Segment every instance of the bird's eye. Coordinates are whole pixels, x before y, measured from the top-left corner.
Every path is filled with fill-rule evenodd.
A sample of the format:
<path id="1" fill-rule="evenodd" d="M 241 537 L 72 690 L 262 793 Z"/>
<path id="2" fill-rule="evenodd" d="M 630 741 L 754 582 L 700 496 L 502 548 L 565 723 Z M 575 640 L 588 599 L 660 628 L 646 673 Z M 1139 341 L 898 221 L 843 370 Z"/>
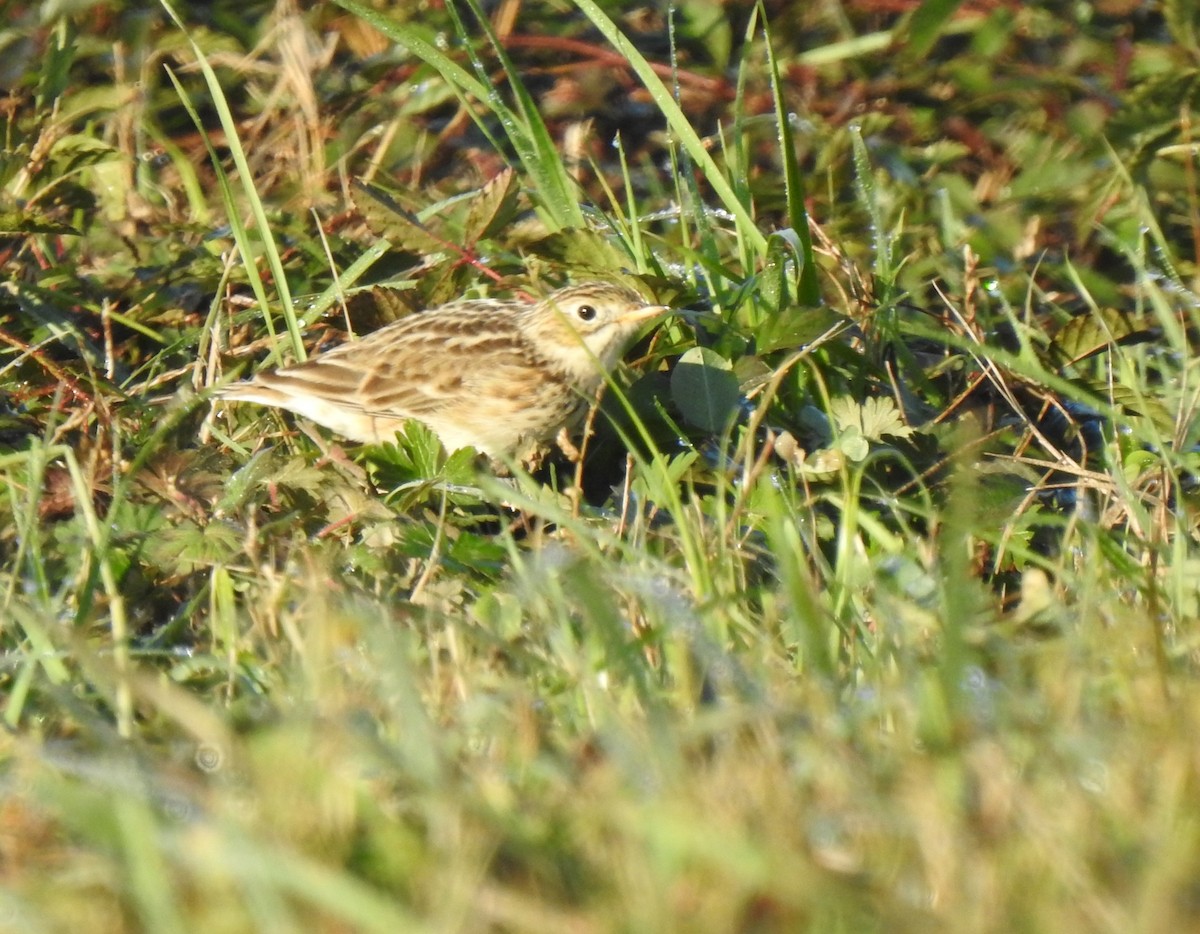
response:
<path id="1" fill-rule="evenodd" d="M 577 315 L 581 321 L 590 321 L 594 319 L 597 313 L 594 306 L 585 304 L 580 306 L 577 310 Z"/>

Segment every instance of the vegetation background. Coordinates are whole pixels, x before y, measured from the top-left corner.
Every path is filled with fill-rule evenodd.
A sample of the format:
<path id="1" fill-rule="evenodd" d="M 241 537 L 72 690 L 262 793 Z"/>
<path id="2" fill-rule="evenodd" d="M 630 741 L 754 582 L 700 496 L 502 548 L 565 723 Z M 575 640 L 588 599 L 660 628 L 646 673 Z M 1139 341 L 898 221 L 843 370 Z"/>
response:
<path id="1" fill-rule="evenodd" d="M 0 716 L 0 931 L 1184 931 L 1200 926 L 1200 556 L 1197 549 L 1197 281 L 1200 221 L 1192 106 L 1200 96 L 1200 15 L 1191 3 L 860 0 L 812 3 L 687 0 L 641 6 L 586 0 L 166 4 L 7 1 L 0 23 Z M 560 456 L 504 479 L 414 427 L 394 445 L 348 450 L 300 421 L 252 407 L 211 406 L 211 386 L 459 295 L 515 295 L 592 277 L 624 277 L 686 312 L 644 337 L 610 391 L 579 465 Z"/>

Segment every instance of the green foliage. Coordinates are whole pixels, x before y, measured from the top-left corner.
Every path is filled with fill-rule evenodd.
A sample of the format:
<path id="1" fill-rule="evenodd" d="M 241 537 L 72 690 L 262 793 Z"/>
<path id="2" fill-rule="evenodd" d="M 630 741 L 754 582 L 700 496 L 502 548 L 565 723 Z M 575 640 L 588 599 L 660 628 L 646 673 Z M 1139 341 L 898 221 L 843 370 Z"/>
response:
<path id="1" fill-rule="evenodd" d="M 680 356 L 673 369 L 671 379 L 672 399 L 687 423 L 710 434 L 719 435 L 730 426 L 737 415 L 740 396 L 738 382 L 728 361 L 709 348 L 693 347 Z"/>
<path id="2" fill-rule="evenodd" d="M 1196 357 L 1195 18 L 1189 6 L 919 4 L 898 19 L 863 5 L 676 3 L 665 13 L 610 3 L 339 4 L 333 5 L 26 5 L 1 26 L 0 260 L 0 779 L 4 788 L 0 928 L 113 930 L 1185 930 L 1195 927 L 1198 543 Z M 643 337 L 614 376 L 578 455 L 491 465 L 411 422 L 392 444 L 343 448 L 298 418 L 213 400 L 222 381 L 462 295 L 516 296 L 587 278 L 621 278 L 679 311 Z"/>

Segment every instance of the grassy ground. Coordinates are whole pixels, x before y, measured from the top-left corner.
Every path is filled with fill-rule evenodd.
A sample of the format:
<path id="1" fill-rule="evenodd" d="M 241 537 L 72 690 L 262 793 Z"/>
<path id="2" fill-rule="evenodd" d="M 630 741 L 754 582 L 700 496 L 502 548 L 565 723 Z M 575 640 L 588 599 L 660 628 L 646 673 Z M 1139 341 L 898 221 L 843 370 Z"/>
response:
<path id="1" fill-rule="evenodd" d="M 1200 206 L 1192 147 L 1199 23 L 1184 3 L 678 3 L 674 14 L 593 0 L 415 4 L 368 2 L 154 6 L 113 1 L 82 5 L 7 3 L 0 31 L 3 139 L 0 161 L 0 748 L 0 931 L 1183 931 L 1200 925 L 1200 729 L 1196 333 Z M 581 465 L 555 455 L 536 473 L 500 479 L 465 453 L 449 457 L 417 426 L 394 445 L 354 449 L 287 415 L 210 403 L 211 386 L 458 295 L 504 295 L 619 275 L 688 313 L 641 340 L 610 391 Z"/>

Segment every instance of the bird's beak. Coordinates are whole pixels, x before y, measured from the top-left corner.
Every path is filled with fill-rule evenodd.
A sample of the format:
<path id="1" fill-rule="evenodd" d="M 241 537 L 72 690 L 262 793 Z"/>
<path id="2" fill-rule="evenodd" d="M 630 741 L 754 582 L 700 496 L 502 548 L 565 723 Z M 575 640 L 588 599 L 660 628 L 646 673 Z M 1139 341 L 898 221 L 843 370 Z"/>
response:
<path id="1" fill-rule="evenodd" d="M 673 311 L 672 306 L 662 305 L 645 305 L 628 312 L 622 316 L 622 322 L 635 323 L 640 322 L 664 315 Z"/>

